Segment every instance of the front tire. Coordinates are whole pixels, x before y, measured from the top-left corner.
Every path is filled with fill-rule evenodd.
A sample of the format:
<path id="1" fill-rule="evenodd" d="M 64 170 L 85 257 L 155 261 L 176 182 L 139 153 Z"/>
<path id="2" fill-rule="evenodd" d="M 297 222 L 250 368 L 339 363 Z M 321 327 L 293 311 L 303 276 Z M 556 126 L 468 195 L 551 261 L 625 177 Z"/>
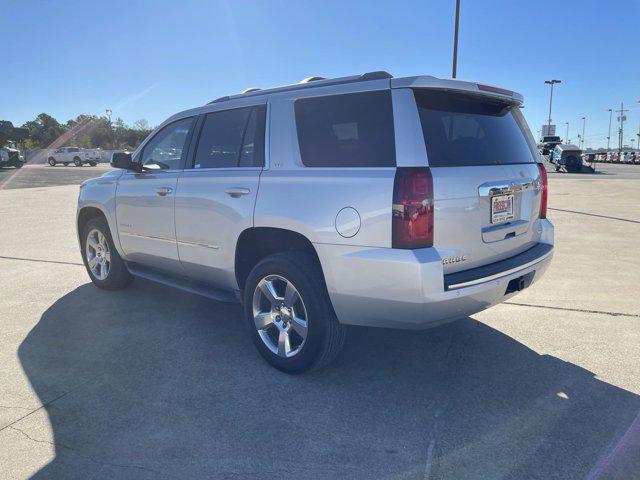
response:
<path id="1" fill-rule="evenodd" d="M 51 156 L 48 160 L 48 162 L 51 167 L 55 167 L 56 165 L 56 160 L 52 157 Z"/>
<path id="2" fill-rule="evenodd" d="M 253 342 L 261 356 L 273 367 L 288 374 L 298 374 L 328 365 L 339 353 L 345 343 L 346 327 L 338 322 L 328 295 L 321 270 L 315 259 L 308 254 L 301 252 L 286 252 L 272 255 L 264 259 L 255 266 L 249 275 L 244 288 L 243 301 L 246 319 Z"/>
<path id="3" fill-rule="evenodd" d="M 73 160 L 73 162 L 76 167 L 80 167 L 82 166 L 82 162 L 80 158 L 79 157 L 75 157 Z"/>
<path id="4" fill-rule="evenodd" d="M 99 217 L 88 221 L 83 230 L 82 237 L 82 254 L 83 262 L 92 281 L 97 287 L 108 290 L 117 290 L 125 288 L 131 281 L 132 277 L 114 246 L 113 240 L 106 219 Z"/>

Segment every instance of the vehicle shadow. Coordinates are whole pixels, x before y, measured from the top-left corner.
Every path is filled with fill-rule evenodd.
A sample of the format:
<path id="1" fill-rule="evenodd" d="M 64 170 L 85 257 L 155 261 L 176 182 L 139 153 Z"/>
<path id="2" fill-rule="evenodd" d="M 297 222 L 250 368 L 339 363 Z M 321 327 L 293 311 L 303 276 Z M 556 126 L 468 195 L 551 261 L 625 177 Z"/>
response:
<path id="1" fill-rule="evenodd" d="M 55 441 L 55 458 L 32 477 L 40 479 L 105 478 L 432 478 L 471 479 L 635 478 L 640 470 L 640 397 L 601 381 L 590 372 L 549 355 L 541 355 L 499 331 L 469 318 L 425 332 L 351 328 L 344 354 L 328 369 L 301 376 L 288 376 L 266 366 L 251 346 L 238 306 L 222 304 L 138 280 L 126 292 L 104 292 L 87 283 L 52 304 L 20 346 L 18 359 L 47 412 Z M 14 426 L 37 441 L 46 440 L 28 417 Z"/>

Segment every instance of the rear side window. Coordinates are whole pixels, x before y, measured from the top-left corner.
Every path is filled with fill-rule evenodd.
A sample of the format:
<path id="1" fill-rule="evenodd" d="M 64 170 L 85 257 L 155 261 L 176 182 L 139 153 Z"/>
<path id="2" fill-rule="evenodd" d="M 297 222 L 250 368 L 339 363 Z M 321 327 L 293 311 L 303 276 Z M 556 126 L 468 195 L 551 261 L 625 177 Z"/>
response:
<path id="1" fill-rule="evenodd" d="M 501 101 L 473 95 L 439 91 L 415 90 L 415 96 L 427 151 L 429 165 L 436 167 L 508 164 L 534 162 L 535 158 L 525 136 L 523 121 L 517 107 Z"/>
<path id="2" fill-rule="evenodd" d="M 197 148 L 193 167 L 197 169 L 208 168 L 259 167 L 264 165 L 264 135 L 266 106 L 258 106 L 211 113 L 206 116 L 201 132 Z"/>
<path id="3" fill-rule="evenodd" d="M 295 114 L 301 158 L 304 165 L 310 167 L 392 167 L 396 165 L 391 93 L 387 90 L 298 99 L 295 103 Z"/>

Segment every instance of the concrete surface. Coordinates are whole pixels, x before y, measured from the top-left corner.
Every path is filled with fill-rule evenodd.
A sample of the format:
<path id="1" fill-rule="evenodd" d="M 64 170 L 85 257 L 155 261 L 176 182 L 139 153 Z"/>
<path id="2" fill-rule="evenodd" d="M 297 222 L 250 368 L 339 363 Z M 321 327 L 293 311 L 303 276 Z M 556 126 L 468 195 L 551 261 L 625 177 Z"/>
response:
<path id="1" fill-rule="evenodd" d="M 100 175 L 111 168 L 108 164 L 99 164 L 93 167 L 86 165 L 81 167 L 57 165 L 54 167 L 47 165 L 35 165 L 27 164 L 20 169 L 10 168 L 0 168 L 0 189 L 14 189 L 31 188 L 60 185 L 77 185 L 86 179 L 95 177 Z"/>
<path id="2" fill-rule="evenodd" d="M 92 287 L 81 263 L 73 224 L 77 185 L 0 189 L 0 479 L 168 478 L 277 479 L 627 479 L 640 478 L 640 287 L 640 184 L 624 170 L 609 165 L 606 174 L 591 177 L 550 174 L 550 212 L 558 236 L 555 258 L 545 278 L 506 304 L 425 333 L 356 328 L 350 329 L 345 352 L 330 368 L 311 374 L 291 378 L 268 367 L 255 352 L 242 323 L 238 306 L 221 304 L 137 279 L 127 291 L 105 292 Z M 57 167 L 31 171 L 39 185 L 62 183 Z"/>

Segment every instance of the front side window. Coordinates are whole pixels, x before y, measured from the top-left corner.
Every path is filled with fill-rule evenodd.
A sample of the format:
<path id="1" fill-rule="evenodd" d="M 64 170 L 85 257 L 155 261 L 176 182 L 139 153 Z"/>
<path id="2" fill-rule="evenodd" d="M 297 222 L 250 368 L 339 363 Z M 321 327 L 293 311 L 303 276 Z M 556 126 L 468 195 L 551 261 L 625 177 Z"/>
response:
<path id="1" fill-rule="evenodd" d="M 210 113 L 206 115 L 198 143 L 193 166 L 195 169 L 212 168 L 257 167 L 263 166 L 264 160 L 265 105 Z"/>
<path id="2" fill-rule="evenodd" d="M 295 115 L 300 153 L 303 164 L 309 167 L 392 167 L 396 165 L 393 119 L 391 93 L 387 90 L 298 99 L 295 103 Z"/>
<path id="3" fill-rule="evenodd" d="M 474 95 L 441 91 L 415 90 L 415 96 L 427 151 L 429 165 L 434 167 L 445 166 L 459 166 L 490 165 L 516 163 L 529 163 L 535 161 L 532 150 L 526 138 L 524 121 L 517 106 L 500 100 Z"/>
<path id="4" fill-rule="evenodd" d="M 189 117 L 172 123 L 166 126 L 161 130 L 146 144 L 142 153 L 141 162 L 143 168 L 151 170 L 173 170 L 181 168 L 183 158 L 186 154 L 187 147 L 186 143 L 190 129 L 194 121 L 194 117 Z"/>

